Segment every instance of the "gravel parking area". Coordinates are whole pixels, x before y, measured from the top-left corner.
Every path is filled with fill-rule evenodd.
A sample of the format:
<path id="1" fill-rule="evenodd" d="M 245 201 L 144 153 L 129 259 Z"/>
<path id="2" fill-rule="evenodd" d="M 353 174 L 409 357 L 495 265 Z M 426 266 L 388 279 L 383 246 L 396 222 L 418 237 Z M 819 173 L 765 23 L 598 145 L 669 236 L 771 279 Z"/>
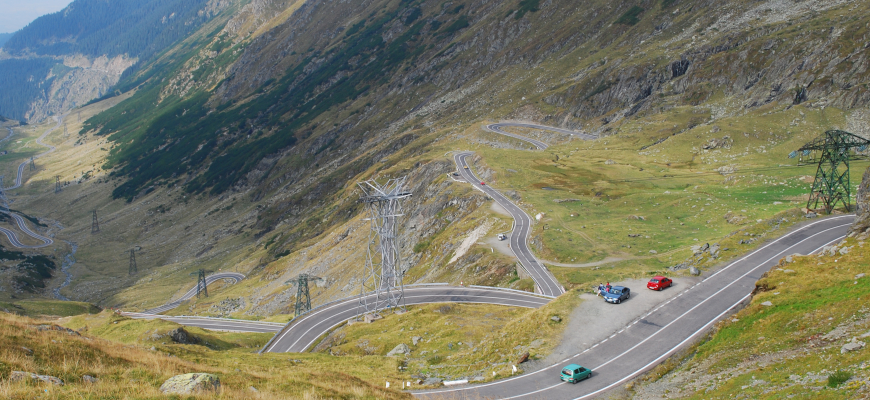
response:
<path id="1" fill-rule="evenodd" d="M 620 304 L 614 304 L 606 303 L 602 297 L 586 293 L 579 295 L 585 301 L 572 312 L 560 343 L 549 356 L 541 360 L 533 360 L 524 364 L 523 368 L 527 373 L 553 364 L 579 353 L 623 328 L 632 321 L 700 281 L 701 277 L 675 277 L 673 286 L 661 291 L 653 291 L 646 288 L 647 280 L 628 280 L 620 282 L 610 282 L 615 286 L 625 286 L 631 289 L 631 297 Z"/>

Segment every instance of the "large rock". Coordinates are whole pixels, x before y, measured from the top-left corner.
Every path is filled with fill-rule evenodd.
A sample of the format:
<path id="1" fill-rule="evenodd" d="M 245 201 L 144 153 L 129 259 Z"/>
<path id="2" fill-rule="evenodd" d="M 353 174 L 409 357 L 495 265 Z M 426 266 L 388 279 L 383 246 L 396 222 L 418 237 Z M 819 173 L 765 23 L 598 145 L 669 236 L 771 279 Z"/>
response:
<path id="1" fill-rule="evenodd" d="M 39 381 L 59 386 L 63 386 L 64 382 L 60 379 L 56 377 L 45 375 L 39 375 L 34 373 L 19 371 L 12 371 L 10 375 L 9 380 L 13 382 L 22 381 Z"/>
<path id="2" fill-rule="evenodd" d="M 850 230 L 851 232 L 858 233 L 870 228 L 870 167 L 868 167 L 864 174 L 861 182 L 858 188 L 856 196 L 856 211 L 857 217 Z"/>
<path id="3" fill-rule="evenodd" d="M 160 387 L 160 391 L 165 394 L 191 394 L 208 392 L 220 390 L 220 381 L 218 376 L 206 373 L 187 373 L 189 374 L 178 375 L 171 378 L 164 382 Z"/>
<path id="4" fill-rule="evenodd" d="M 402 343 L 393 348 L 391 351 L 387 353 L 387 357 L 392 357 L 396 356 L 405 355 L 410 353 L 410 349 L 408 345 Z"/>
<path id="5" fill-rule="evenodd" d="M 182 327 L 180 327 L 175 329 L 168 332 L 167 335 L 175 342 L 181 344 L 195 344 L 199 343 L 199 339 L 189 333 Z"/>
<path id="6" fill-rule="evenodd" d="M 852 340 L 841 347 L 841 354 L 861 349 L 865 346 L 865 342 L 859 341 L 855 338 L 852 339 Z"/>

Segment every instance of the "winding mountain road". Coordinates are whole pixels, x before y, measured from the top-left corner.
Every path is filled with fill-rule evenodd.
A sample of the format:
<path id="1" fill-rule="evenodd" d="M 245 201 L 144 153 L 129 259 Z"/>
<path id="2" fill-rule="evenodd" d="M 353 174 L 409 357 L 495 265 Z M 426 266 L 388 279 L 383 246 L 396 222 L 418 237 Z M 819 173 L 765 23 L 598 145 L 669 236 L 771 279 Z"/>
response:
<path id="1" fill-rule="evenodd" d="M 9 229 L 0 227 L 0 233 L 6 236 L 13 246 L 19 248 L 32 249 L 45 247 L 54 243 L 52 239 L 38 234 L 30 229 L 27 225 L 25 218 L 14 212 L 10 212 L 0 209 L 0 212 L 7 214 L 13 219 L 20 230 L 27 235 L 37 240 L 42 242 L 42 244 L 34 245 L 26 245 L 22 243 L 18 237 L 16 232 Z M 49 149 L 45 151 L 33 157 L 38 158 L 48 154 L 56 150 L 56 147 L 43 143 L 42 140 L 53 131 L 61 126 L 64 116 L 56 117 L 57 125 L 48 129 L 34 141 L 38 144 L 48 148 Z M 18 166 L 15 182 L 12 186 L 4 188 L 4 192 L 21 187 L 23 179 L 23 173 L 29 162 L 27 159 Z M 13 131 L 9 127 L 10 133 L 4 140 L 9 139 L 12 135 Z"/>
<path id="2" fill-rule="evenodd" d="M 802 224 L 785 235 L 766 244 L 707 276 L 600 342 L 578 349 L 576 354 L 556 364 L 510 378 L 483 384 L 411 392 L 420 398 L 584 399 L 597 396 L 642 374 L 691 343 L 710 329 L 712 325 L 748 302 L 757 280 L 783 257 L 793 254 L 810 254 L 833 242 L 843 238 L 855 217 L 851 214 L 827 218 Z M 490 287 L 459 287 L 440 284 L 410 285 L 405 288 L 405 305 L 452 302 L 497 304 L 538 309 L 565 291 L 550 272 L 536 259 L 526 245 L 532 220 L 527 214 L 495 189 L 480 183 L 467 161 L 472 152 L 458 152 L 453 157 L 462 176 L 477 189 L 489 195 L 513 216 L 515 221 L 511 236 L 511 248 L 522 265 L 534 280 L 540 294 Z M 333 328 L 358 315 L 359 295 L 322 305 L 284 325 L 252 321 L 196 317 L 171 317 L 155 315 L 173 308 L 195 295 L 195 287 L 174 302 L 140 313 L 123 313 L 135 318 L 160 318 L 186 325 L 215 330 L 246 332 L 278 332 L 261 352 L 300 352 L 308 350 L 321 336 Z M 546 143 L 502 131 L 506 127 L 519 127 L 569 133 L 583 139 L 593 139 L 593 136 L 555 128 L 523 123 L 500 123 L 487 125 L 487 130 L 526 141 L 540 149 L 547 149 Z M 575 385 L 560 382 L 558 375 L 560 368 L 569 363 L 577 363 L 593 369 L 592 378 Z M 207 277 L 207 284 L 223 279 L 242 280 L 244 276 L 237 273 L 220 273 Z"/>
<path id="3" fill-rule="evenodd" d="M 524 128 L 548 131 L 564 134 L 568 134 L 584 140 L 590 140 L 597 139 L 597 136 L 582 133 L 567 129 L 547 126 L 529 123 L 513 122 L 501 122 L 499 123 L 488 124 L 484 126 L 484 129 L 492 132 L 511 137 L 530 143 L 538 148 L 538 149 L 543 150 L 549 147 L 549 145 L 541 141 L 504 131 L 503 128 L 510 127 Z"/>
<path id="4" fill-rule="evenodd" d="M 322 305 L 303 315 L 290 321 L 284 329 L 263 348 L 262 352 L 303 352 L 313 345 L 316 340 L 331 329 L 359 315 L 360 296 L 355 296 Z M 405 285 L 404 300 L 406 305 L 414 305 L 434 303 L 479 303 L 531 308 L 539 308 L 553 299 L 549 296 L 544 296 L 516 290 L 478 286 L 460 287 L 443 284 Z M 375 295 L 369 293 L 368 298 Z"/>
<path id="5" fill-rule="evenodd" d="M 197 287 L 195 286 L 178 299 L 174 301 L 155 308 L 146 310 L 140 313 L 149 315 L 153 314 L 157 314 L 176 308 L 183 302 L 190 299 L 195 296 Z M 217 281 L 227 279 L 232 280 L 234 284 L 239 282 L 245 278 L 244 274 L 233 272 L 223 272 L 210 275 L 206 277 L 206 286 L 207 286 Z"/>
<path id="6" fill-rule="evenodd" d="M 854 218 L 851 214 L 827 218 L 804 225 L 750 253 L 708 276 L 702 281 L 655 308 L 601 342 L 579 349 L 577 354 L 558 363 L 533 372 L 490 383 L 456 388 L 413 392 L 416 396 L 424 398 L 585 399 L 599 395 L 649 370 L 708 331 L 712 325 L 748 302 L 759 278 L 783 257 L 793 254 L 810 254 L 833 242 L 844 238 Z M 561 366 L 576 362 L 593 370 L 592 378 L 575 385 L 561 382 L 558 376 Z"/>
<path id="7" fill-rule="evenodd" d="M 552 274 L 532 253 L 527 244 L 531 229 L 531 219 L 523 210 L 508 199 L 498 191 L 487 185 L 482 184 L 480 180 L 475 176 L 467 161 L 468 157 L 475 153 L 469 152 L 461 152 L 454 155 L 454 160 L 461 175 L 475 188 L 487 194 L 510 213 L 514 220 L 513 229 L 509 236 L 510 248 L 523 267 L 536 283 L 537 292 L 550 296 L 558 296 L 565 291 Z"/>

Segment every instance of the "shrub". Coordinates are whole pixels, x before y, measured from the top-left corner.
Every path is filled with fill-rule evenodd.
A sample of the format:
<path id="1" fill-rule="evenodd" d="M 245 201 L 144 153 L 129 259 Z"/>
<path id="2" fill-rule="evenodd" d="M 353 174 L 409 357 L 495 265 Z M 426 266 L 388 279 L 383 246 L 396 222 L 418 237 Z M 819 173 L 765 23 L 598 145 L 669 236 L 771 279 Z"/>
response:
<path id="1" fill-rule="evenodd" d="M 641 7 L 637 6 L 633 6 L 615 21 L 618 24 L 622 24 L 632 26 L 636 24 L 640 21 L 639 16 L 645 10 Z"/>
<path id="2" fill-rule="evenodd" d="M 849 380 L 853 376 L 850 372 L 843 370 L 838 370 L 828 376 L 828 387 L 835 388 Z"/>

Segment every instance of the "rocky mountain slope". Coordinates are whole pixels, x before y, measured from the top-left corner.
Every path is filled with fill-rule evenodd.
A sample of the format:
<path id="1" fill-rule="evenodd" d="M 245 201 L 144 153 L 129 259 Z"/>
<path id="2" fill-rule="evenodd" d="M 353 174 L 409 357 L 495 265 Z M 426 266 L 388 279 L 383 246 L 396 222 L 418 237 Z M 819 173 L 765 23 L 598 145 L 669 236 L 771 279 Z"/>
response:
<path id="1" fill-rule="evenodd" d="M 105 2 L 90 0 L 76 0 L 59 12 L 38 18 L 0 43 L 0 83 L 0 115 L 23 121 L 40 121 L 51 115 L 61 114 L 110 93 L 123 75 L 137 65 L 151 61 L 153 57 L 195 31 L 228 5 L 228 1 L 173 1 Z"/>
<path id="2" fill-rule="evenodd" d="M 253 0 L 249 2 L 210 2 L 199 10 L 217 7 L 225 11 L 150 61 L 143 61 L 118 81 L 118 105 L 97 114 L 87 113 L 79 136 L 65 143 L 69 164 L 62 169 L 66 179 L 81 183 L 52 198 L 34 191 L 28 202 L 33 214 L 56 220 L 80 246 L 69 296 L 114 305 L 148 306 L 171 296 L 194 268 L 234 268 L 256 278 L 231 290 L 232 296 L 244 297 L 250 314 L 284 312 L 294 292 L 281 284 L 304 269 L 330 277 L 321 289 L 326 299 L 349 294 L 364 230 L 353 184 L 368 177 L 412 176 L 414 198 L 408 206 L 403 256 L 412 280 L 435 281 L 461 277 L 466 281 L 523 286 L 511 259 L 476 249 L 451 263 L 454 249 L 482 220 L 496 228 L 504 223 L 489 212 L 484 199 L 445 177 L 453 167 L 443 153 L 472 145 L 511 147 L 511 142 L 479 136 L 478 124 L 485 119 L 522 118 L 608 136 L 639 132 L 629 139 L 634 150 L 668 141 L 688 144 L 687 132 L 750 115 L 761 116 L 773 107 L 795 106 L 834 121 L 866 106 L 866 17 L 854 11 L 868 6 L 865 1 L 660 1 L 590 2 L 581 6 L 569 1 L 370 1 L 362 2 Z M 137 246 L 149 273 L 143 277 L 127 277 L 126 252 Z M 92 208 L 104 216 L 106 236 L 89 236 Z M 776 140 L 804 133 L 798 118 Z M 478 160 L 484 179 L 506 179 Z M 536 251 L 549 255 L 548 242 L 536 237 Z M 86 204 L 72 211 L 59 209 L 59 204 Z M 656 129 L 642 127 L 656 121 Z"/>

